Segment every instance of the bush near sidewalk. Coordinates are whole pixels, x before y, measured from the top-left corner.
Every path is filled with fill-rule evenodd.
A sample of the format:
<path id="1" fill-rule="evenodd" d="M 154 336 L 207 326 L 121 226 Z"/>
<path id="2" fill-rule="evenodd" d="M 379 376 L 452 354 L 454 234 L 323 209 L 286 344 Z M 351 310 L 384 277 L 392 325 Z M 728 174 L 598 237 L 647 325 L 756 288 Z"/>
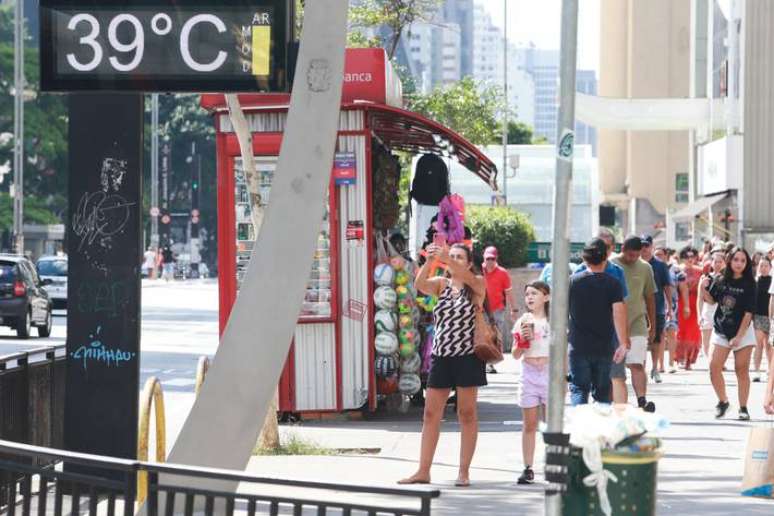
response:
<path id="1" fill-rule="evenodd" d="M 474 241 L 474 254 L 479 260 L 485 248 L 492 245 L 497 246 L 499 253 L 498 262 L 502 267 L 509 268 L 519 267 L 525 265 L 527 261 L 527 250 L 529 243 L 535 240 L 534 228 L 528 216 L 509 207 L 474 206 L 468 205 L 466 209 L 466 224 L 471 230 Z"/>

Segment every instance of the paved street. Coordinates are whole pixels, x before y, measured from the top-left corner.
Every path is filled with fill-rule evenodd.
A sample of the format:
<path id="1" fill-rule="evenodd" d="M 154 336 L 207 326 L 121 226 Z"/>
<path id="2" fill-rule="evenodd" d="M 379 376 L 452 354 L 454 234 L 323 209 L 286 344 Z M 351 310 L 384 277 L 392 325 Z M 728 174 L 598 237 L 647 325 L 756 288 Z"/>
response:
<path id="1" fill-rule="evenodd" d="M 714 401 L 705 364 L 702 358 L 696 371 L 665 375 L 663 385 L 650 385 L 652 399 L 673 424 L 664 436 L 666 455 L 659 467 L 658 514 L 773 514 L 774 502 L 738 497 L 743 464 L 742 458 L 749 426 L 771 424 L 761 409 L 763 384 L 753 384 L 750 406 L 753 422 L 743 423 L 730 418 L 736 415 L 735 405 L 726 420 L 716 421 L 713 416 Z M 459 439 L 457 420 L 449 407 L 433 473 L 434 485 L 444 492 L 435 505 L 438 514 L 498 514 L 525 509 L 527 514 L 539 514 L 542 506 L 541 486 L 524 487 L 514 484 L 521 466 L 520 435 L 520 412 L 515 402 L 519 366 L 511 360 L 499 366 L 500 374 L 489 376 L 490 385 L 481 391 L 480 404 L 481 431 L 472 476 L 475 485 L 468 489 L 454 488 Z M 217 340 L 217 287 L 214 281 L 175 283 L 145 283 L 143 293 L 142 381 L 152 375 L 161 378 L 165 394 L 170 448 L 191 406 L 197 357 L 214 352 Z M 249 469 L 262 475 L 386 485 L 414 470 L 419 449 L 420 409 L 412 408 L 406 413 L 375 414 L 362 421 L 337 420 L 306 422 L 282 427 L 283 435 L 295 434 L 325 447 L 379 449 L 378 453 L 316 457 L 255 457 Z M 65 321 L 59 316 L 51 338 L 18 341 L 10 330 L 0 330 L 0 353 L 64 342 Z M 726 373 L 733 405 L 736 393 L 732 373 Z"/>

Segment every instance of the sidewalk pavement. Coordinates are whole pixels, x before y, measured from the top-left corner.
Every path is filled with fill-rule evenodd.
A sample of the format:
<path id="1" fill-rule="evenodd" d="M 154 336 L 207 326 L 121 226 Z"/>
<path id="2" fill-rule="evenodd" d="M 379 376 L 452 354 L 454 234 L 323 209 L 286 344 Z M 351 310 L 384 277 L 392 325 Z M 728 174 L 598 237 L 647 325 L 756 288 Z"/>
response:
<path id="1" fill-rule="evenodd" d="M 753 422 L 736 421 L 735 378 L 732 372 L 725 373 L 733 408 L 724 420 L 714 420 L 715 398 L 710 384 L 705 361 L 701 359 L 696 370 L 663 375 L 664 384 L 649 384 L 649 396 L 657 405 L 657 410 L 672 422 L 663 436 L 666 455 L 660 462 L 657 514 L 682 514 L 726 515 L 734 512 L 747 515 L 774 515 L 774 501 L 746 498 L 739 495 L 747 433 L 752 425 L 772 424 L 762 411 L 763 384 L 754 383 L 749 406 Z M 432 474 L 432 487 L 442 489 L 441 497 L 433 503 L 434 514 L 492 515 L 519 512 L 541 515 L 544 503 L 542 485 L 518 486 L 515 482 L 522 467 L 520 434 L 521 414 L 516 402 L 519 365 L 510 358 L 498 366 L 499 374 L 488 375 L 489 386 L 480 390 L 479 403 L 480 434 L 471 474 L 472 487 L 454 488 L 459 450 L 459 428 L 452 407 L 448 405 Z M 412 473 L 416 468 L 420 445 L 421 409 L 412 407 L 407 413 L 377 413 L 362 421 L 317 421 L 281 426 L 283 436 L 294 434 L 325 447 L 379 449 L 376 454 L 323 456 L 262 456 L 251 459 L 248 471 L 266 476 L 388 486 L 395 486 L 395 481 Z M 537 477 L 542 480 L 542 440 L 538 436 Z"/>

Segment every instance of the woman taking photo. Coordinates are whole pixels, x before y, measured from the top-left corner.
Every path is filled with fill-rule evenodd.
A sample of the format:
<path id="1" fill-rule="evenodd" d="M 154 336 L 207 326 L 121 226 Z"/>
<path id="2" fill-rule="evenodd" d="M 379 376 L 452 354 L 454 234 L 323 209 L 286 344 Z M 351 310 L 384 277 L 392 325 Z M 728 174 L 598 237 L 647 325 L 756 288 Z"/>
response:
<path id="1" fill-rule="evenodd" d="M 446 403 L 452 388 L 456 388 L 458 420 L 461 427 L 461 446 L 459 471 L 455 486 L 466 487 L 470 485 L 469 470 L 475 450 L 478 430 L 477 409 L 477 388 L 486 384 L 485 364 L 474 355 L 475 312 L 484 302 L 486 295 L 485 279 L 474 272 L 472 251 L 463 244 L 453 244 L 450 249 L 432 244 L 427 247 L 428 255 L 439 259 L 447 268 L 447 277 L 429 277 L 431 258 L 421 268 L 415 282 L 416 288 L 427 295 L 439 296 L 433 312 L 435 327 L 431 367 L 428 379 L 423 421 L 419 469 L 412 475 L 397 482 L 401 484 L 422 484 L 430 482 L 430 471 L 440 432 L 441 421 Z"/>
<path id="2" fill-rule="evenodd" d="M 696 249 L 687 246 L 680 251 L 680 258 L 682 262 L 682 271 L 685 276 L 685 280 L 678 283 L 679 300 L 678 298 L 679 317 L 678 340 L 676 355 L 677 361 L 683 363 L 685 370 L 691 370 L 698 357 L 701 344 L 701 336 L 696 309 L 697 303 L 697 288 L 703 271 L 696 263 L 698 256 Z"/>
<path id="3" fill-rule="evenodd" d="M 737 377 L 739 406 L 738 419 L 745 421 L 751 419 L 747 408 L 750 386 L 749 368 L 752 352 L 756 344 L 755 336 L 751 326 L 755 309 L 756 284 L 750 257 L 744 249 L 735 246 L 726 257 L 726 266 L 722 275 L 712 280 L 706 276 L 702 279 L 699 287 L 705 302 L 713 302 L 717 304 L 713 320 L 713 328 L 710 340 L 713 350 L 710 366 L 710 375 L 712 384 L 718 399 L 716 410 L 716 418 L 722 418 L 730 408 L 722 368 L 732 350 L 734 352 L 735 372 Z"/>

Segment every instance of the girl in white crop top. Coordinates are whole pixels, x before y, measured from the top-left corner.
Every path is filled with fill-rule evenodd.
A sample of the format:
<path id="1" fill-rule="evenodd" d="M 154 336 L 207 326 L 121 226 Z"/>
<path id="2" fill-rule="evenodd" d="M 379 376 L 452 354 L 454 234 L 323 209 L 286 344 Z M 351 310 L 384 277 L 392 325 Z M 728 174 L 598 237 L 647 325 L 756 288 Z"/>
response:
<path id="1" fill-rule="evenodd" d="M 518 480 L 518 484 L 531 484 L 534 480 L 533 464 L 537 429 L 541 405 L 544 411 L 547 403 L 549 371 L 548 367 L 551 332 L 548 316 L 549 310 L 550 288 L 546 282 L 536 281 L 527 285 L 525 289 L 525 302 L 529 311 L 514 324 L 512 353 L 515 359 L 522 359 L 521 392 L 519 403 L 522 409 L 523 417 L 522 443 L 524 470 Z"/>

